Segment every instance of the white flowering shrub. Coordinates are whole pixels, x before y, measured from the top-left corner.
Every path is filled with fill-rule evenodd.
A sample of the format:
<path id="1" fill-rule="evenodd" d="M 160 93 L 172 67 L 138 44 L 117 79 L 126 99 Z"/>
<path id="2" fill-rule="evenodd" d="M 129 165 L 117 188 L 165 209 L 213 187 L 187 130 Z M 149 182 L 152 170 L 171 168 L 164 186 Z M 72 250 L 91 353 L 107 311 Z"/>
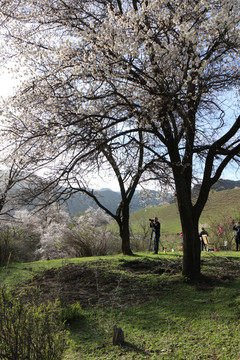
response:
<path id="1" fill-rule="evenodd" d="M 75 254 L 69 246 L 66 246 L 64 238 L 68 230 L 67 224 L 51 223 L 44 230 L 41 235 L 38 248 L 35 253 L 37 259 L 43 259 L 41 260 L 63 258 L 69 256 L 73 257 Z"/>
<path id="2" fill-rule="evenodd" d="M 74 255 L 70 248 L 67 249 L 64 243 L 64 234 L 68 229 L 71 219 L 67 212 L 60 207 L 56 204 L 53 204 L 48 207 L 42 210 L 39 214 L 39 219 L 41 223 L 41 233 L 39 241 L 38 248 L 35 253 L 37 259 L 44 259 L 42 260 L 50 259 L 54 259 L 63 258 L 67 256 L 72 256 Z"/>
<path id="3" fill-rule="evenodd" d="M 8 220 L 3 222 L 3 224 L 0 228 L 0 244 L 1 264 L 5 264 L 6 262 L 19 261 L 24 262 L 31 261 L 35 259 L 35 252 L 39 242 L 41 234 L 41 227 L 39 219 L 33 214 L 27 210 L 20 210 L 15 212 L 12 218 L 8 218 Z"/>
<path id="4" fill-rule="evenodd" d="M 16 211 L 13 215 L 13 217 L 8 219 L 0 228 L 0 264 L 3 265 L 10 261 L 23 262 L 31 261 L 39 259 L 60 258 L 73 254 L 70 250 L 67 251 L 63 242 L 63 235 L 67 227 L 71 220 L 69 216 L 65 211 L 55 204 L 54 204 L 38 212 L 30 211 L 26 209 Z"/>
<path id="5" fill-rule="evenodd" d="M 79 257 L 86 256 L 92 256 L 105 255 L 113 251 L 114 246 L 113 246 L 115 235 L 106 229 L 106 225 L 110 223 L 111 218 L 104 213 L 101 209 L 96 210 L 92 208 L 89 208 L 84 215 L 78 217 L 75 221 L 74 225 L 72 229 L 65 229 L 64 236 L 64 243 L 69 247 L 75 252 L 75 256 Z"/>

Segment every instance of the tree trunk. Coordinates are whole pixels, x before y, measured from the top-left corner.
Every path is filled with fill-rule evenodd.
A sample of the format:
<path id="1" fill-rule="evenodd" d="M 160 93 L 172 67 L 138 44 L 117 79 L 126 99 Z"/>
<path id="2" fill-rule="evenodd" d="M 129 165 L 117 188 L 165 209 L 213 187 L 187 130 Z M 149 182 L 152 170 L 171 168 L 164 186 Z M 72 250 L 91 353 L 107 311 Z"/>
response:
<path id="1" fill-rule="evenodd" d="M 129 221 L 129 215 L 130 217 L 129 210 L 129 206 L 124 206 L 122 209 L 122 215 L 118 221 L 119 228 L 121 240 L 122 240 L 122 253 L 125 255 L 133 255 L 132 251 L 130 247 L 130 240 Z"/>
<path id="2" fill-rule="evenodd" d="M 196 215 L 194 208 L 191 201 L 191 191 L 181 179 L 176 183 L 177 193 L 178 206 L 181 223 L 182 227 L 183 237 L 183 267 L 182 274 L 190 280 L 195 280 L 199 279 L 201 270 L 200 261 L 201 251 L 199 235 L 198 226 L 199 220 L 199 216 Z"/>
<path id="3" fill-rule="evenodd" d="M 181 220 L 182 224 L 183 240 L 183 267 L 182 274 L 190 280 L 195 280 L 199 279 L 201 270 L 200 261 L 201 252 L 199 235 L 198 232 L 198 223 L 186 221 L 185 215 L 182 215 Z M 182 221 L 182 217 L 185 219 Z"/>
<path id="4" fill-rule="evenodd" d="M 120 227 L 120 235 L 122 242 L 122 253 L 125 255 L 133 255 L 130 245 L 130 238 L 129 225 L 126 225 L 125 221 L 122 221 L 122 223 Z"/>

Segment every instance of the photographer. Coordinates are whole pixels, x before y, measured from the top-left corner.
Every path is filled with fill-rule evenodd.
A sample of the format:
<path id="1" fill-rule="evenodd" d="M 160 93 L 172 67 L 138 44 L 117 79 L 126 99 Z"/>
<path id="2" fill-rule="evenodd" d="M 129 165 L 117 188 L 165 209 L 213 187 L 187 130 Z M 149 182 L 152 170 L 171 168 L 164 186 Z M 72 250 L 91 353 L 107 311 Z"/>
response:
<path id="1" fill-rule="evenodd" d="M 160 222 L 159 222 L 157 217 L 153 218 L 155 219 L 149 219 L 150 223 L 150 227 L 151 227 L 154 233 L 154 254 L 158 254 L 159 245 L 160 237 Z"/>

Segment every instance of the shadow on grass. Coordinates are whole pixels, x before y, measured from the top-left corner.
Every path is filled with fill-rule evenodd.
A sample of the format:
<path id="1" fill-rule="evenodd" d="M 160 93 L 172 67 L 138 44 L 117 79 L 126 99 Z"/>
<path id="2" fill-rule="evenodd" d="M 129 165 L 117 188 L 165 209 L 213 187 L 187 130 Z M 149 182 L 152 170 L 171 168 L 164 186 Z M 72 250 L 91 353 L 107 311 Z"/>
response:
<path id="1" fill-rule="evenodd" d="M 73 347 L 75 351 L 80 351 L 86 352 L 86 348 L 90 352 L 96 353 L 99 351 L 101 352 L 105 350 L 106 352 L 113 351 L 125 353 L 133 352 L 134 354 L 138 354 L 143 355 L 148 358 L 150 355 L 144 349 L 139 346 L 128 341 L 125 341 L 123 345 L 113 346 L 112 342 L 113 332 L 104 330 L 103 324 L 99 326 L 98 323 L 94 317 L 94 314 L 89 312 L 89 313 L 82 317 L 78 319 L 73 321 L 68 325 L 70 332 L 70 338 L 74 343 Z M 104 320 L 110 321 L 110 319 L 106 319 Z"/>
<path id="2" fill-rule="evenodd" d="M 146 351 L 135 345 L 129 342 L 126 342 L 126 340 L 123 346 L 124 349 L 128 351 L 133 351 L 135 353 L 143 355 L 147 357 L 151 356 L 150 355 L 150 354 L 146 352 Z"/>

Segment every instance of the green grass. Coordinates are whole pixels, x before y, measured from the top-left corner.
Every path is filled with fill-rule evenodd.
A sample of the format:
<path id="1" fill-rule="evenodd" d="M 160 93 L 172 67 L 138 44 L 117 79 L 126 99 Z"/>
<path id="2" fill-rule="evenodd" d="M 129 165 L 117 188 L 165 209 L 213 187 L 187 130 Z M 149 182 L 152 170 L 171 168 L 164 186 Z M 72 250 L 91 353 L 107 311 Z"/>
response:
<path id="1" fill-rule="evenodd" d="M 240 324 L 239 320 L 240 314 L 240 279 L 218 285 L 211 289 L 197 290 L 195 287 L 183 282 L 179 277 L 164 277 L 165 285 L 157 298 L 153 299 L 145 304 L 127 307 L 99 308 L 87 309 L 82 322 L 72 324 L 71 332 L 74 345 L 67 359 L 87 359 L 91 360 L 104 359 L 159 359 L 170 360 L 177 359 L 181 360 L 185 359 L 194 360 L 201 359 L 224 360 L 238 360 L 240 356 L 240 345 L 239 338 Z M 124 347 L 115 347 L 111 345 L 113 324 L 117 324 L 124 330 L 126 343 Z M 206 260 L 211 259 L 219 266 L 222 260 L 228 262 L 239 261 L 239 255 L 234 253 L 224 253 L 213 255 L 205 254 Z M 168 256 L 173 260 L 175 256 Z M 209 271 L 207 265 L 205 271 Z"/>
<path id="2" fill-rule="evenodd" d="M 33 278 L 35 276 L 40 275 L 46 270 L 53 268 L 57 268 L 71 263 L 75 263 L 92 262 L 102 257 L 91 257 L 89 258 L 83 258 L 65 259 L 42 261 L 38 261 L 26 263 L 11 263 L 8 265 L 0 268 L 0 284 L 5 285 L 10 288 L 12 288 L 18 284 Z M 113 256 L 106 257 L 110 259 L 115 258 L 122 255 L 115 255 Z"/>
<path id="3" fill-rule="evenodd" d="M 125 257 L 121 255 L 100 258 L 109 261 L 100 263 L 101 268 L 106 267 L 106 276 L 112 272 L 119 275 L 119 282 L 114 291 L 118 296 L 113 299 L 111 304 L 90 306 L 82 309 L 82 316 L 69 324 L 71 344 L 63 360 L 100 360 L 117 359 L 128 360 L 132 359 L 195 360 L 240 360 L 240 273 L 239 269 L 240 253 L 232 252 L 202 253 L 202 271 L 205 275 L 214 276 L 214 282 L 204 284 L 200 286 L 194 286 L 184 282 L 180 272 L 176 273 L 167 272 L 160 275 L 153 272 L 136 271 L 120 268 L 120 264 L 129 263 L 159 261 L 159 264 L 172 266 L 181 260 L 182 254 L 177 253 L 163 254 L 156 257 L 147 253 L 140 253 L 135 257 Z M 43 261 L 26 264 L 12 264 L 0 271 L 0 282 L 12 287 L 52 267 L 58 268 L 69 263 L 89 263 L 89 266 L 98 266 L 96 262 L 99 258 L 78 259 Z M 126 344 L 121 347 L 112 345 L 113 326 L 115 323 L 124 330 Z M 126 297 L 126 292 L 122 283 L 125 278 L 131 279 L 131 291 L 133 299 L 130 303 L 120 304 L 119 297 Z M 141 301 L 138 289 L 141 285 L 147 287 L 150 291 L 158 286 L 158 291 L 146 302 Z"/>
<path id="4" fill-rule="evenodd" d="M 232 288 L 216 288 L 209 294 L 204 292 L 199 294 L 195 289 L 187 285 L 176 286 L 174 290 L 155 300 L 143 305 L 112 311 L 108 309 L 89 312 L 85 314 L 86 321 L 73 328 L 72 337 L 75 341 L 75 354 L 82 359 L 142 359 L 211 359 L 238 359 L 240 353 L 239 332 L 240 328 L 239 319 L 239 307 L 233 308 L 229 306 L 231 299 L 239 294 L 239 282 Z M 114 322 L 124 329 L 127 345 L 120 348 L 111 346 L 112 330 Z"/>

